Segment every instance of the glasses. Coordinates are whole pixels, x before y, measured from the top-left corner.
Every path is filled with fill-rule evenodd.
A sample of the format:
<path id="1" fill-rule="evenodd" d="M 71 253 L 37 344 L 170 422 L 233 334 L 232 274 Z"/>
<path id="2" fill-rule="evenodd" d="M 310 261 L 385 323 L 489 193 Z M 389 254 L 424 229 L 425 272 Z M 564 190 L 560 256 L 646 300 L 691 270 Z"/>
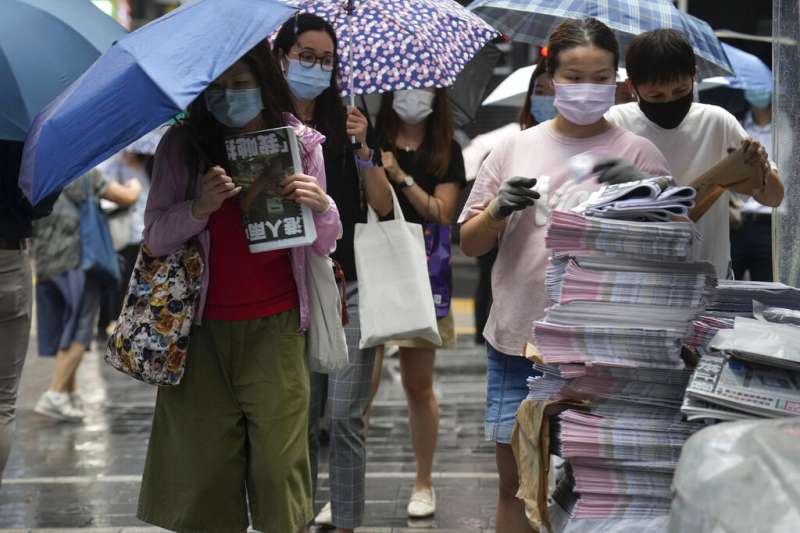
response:
<path id="1" fill-rule="evenodd" d="M 301 50 L 298 54 L 298 59 L 301 66 L 305 68 L 311 68 L 318 62 L 322 70 L 329 72 L 334 69 L 334 57 L 331 55 L 327 55 L 320 57 L 316 56 L 311 50 Z"/>

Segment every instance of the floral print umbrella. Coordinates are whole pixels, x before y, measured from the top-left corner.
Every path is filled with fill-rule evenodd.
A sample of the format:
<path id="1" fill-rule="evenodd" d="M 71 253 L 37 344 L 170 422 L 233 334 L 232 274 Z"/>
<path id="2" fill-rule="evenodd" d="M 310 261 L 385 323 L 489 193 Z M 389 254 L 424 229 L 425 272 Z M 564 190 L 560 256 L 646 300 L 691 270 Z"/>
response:
<path id="1" fill-rule="evenodd" d="M 340 85 L 344 95 L 379 93 L 414 88 L 451 86 L 460 71 L 481 48 L 498 34 L 491 26 L 453 0 L 295 0 L 288 3 L 302 10 L 328 20 L 336 30 L 340 52 Z"/>

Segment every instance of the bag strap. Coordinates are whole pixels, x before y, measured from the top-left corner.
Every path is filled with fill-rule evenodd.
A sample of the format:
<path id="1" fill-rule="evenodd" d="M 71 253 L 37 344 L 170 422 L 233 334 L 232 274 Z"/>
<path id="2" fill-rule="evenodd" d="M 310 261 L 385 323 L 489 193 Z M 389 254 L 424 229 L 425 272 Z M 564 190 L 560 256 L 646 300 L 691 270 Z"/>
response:
<path id="1" fill-rule="evenodd" d="M 396 194 L 393 186 L 390 186 L 390 191 L 392 195 L 393 199 L 394 211 L 394 219 L 397 220 L 406 221 L 402 210 L 400 206 L 398 198 Z M 368 217 L 368 223 L 379 223 L 379 218 L 377 214 L 373 208 L 367 203 Z"/>
<path id="2" fill-rule="evenodd" d="M 334 276 L 340 293 L 342 326 L 348 325 L 349 321 L 349 317 L 347 309 L 347 284 L 344 272 L 339 262 L 331 258 L 333 266 Z"/>

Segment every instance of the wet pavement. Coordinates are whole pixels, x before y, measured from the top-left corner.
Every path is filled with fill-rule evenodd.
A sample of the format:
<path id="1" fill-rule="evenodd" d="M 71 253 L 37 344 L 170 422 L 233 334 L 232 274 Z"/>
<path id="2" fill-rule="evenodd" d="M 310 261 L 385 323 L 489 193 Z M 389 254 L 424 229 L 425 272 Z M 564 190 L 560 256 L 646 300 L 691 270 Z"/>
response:
<path id="1" fill-rule="evenodd" d="M 87 418 L 83 426 L 55 422 L 33 413 L 33 405 L 49 382 L 52 360 L 35 357 L 32 350 L 25 367 L 19 402 L 16 439 L 0 493 L 0 531 L 67 531 L 71 530 L 136 533 L 163 531 L 136 520 L 135 511 L 154 404 L 154 389 L 123 376 L 104 364 L 97 352 L 89 355 L 79 371 L 79 386 L 87 403 Z M 458 349 L 438 353 L 436 391 L 440 402 L 441 424 L 434 469 L 439 509 L 434 519 L 410 522 L 404 513 L 413 480 L 414 467 L 406 417 L 407 411 L 399 377 L 398 360 L 384 360 L 382 385 L 374 407 L 368 442 L 367 507 L 363 532 L 384 533 L 421 530 L 464 532 L 493 530 L 496 484 L 493 445 L 484 441 L 482 423 L 485 388 L 485 357 L 483 348 L 473 344 L 469 301 L 458 301 L 454 307 L 460 334 Z M 317 508 L 327 499 L 327 468 L 322 463 Z"/>

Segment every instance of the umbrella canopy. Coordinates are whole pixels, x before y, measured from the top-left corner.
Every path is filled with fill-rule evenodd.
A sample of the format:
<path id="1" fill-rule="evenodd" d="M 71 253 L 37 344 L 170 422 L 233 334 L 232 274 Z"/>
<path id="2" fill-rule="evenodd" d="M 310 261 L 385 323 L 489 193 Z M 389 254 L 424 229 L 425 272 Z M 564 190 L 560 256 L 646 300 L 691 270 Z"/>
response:
<path id="1" fill-rule="evenodd" d="M 445 87 L 453 84 L 458 74 L 479 50 L 498 34 L 490 25 L 452 0 L 300 0 L 293 3 L 303 11 L 320 16 L 332 24 L 342 47 L 340 77 L 340 84 L 344 94 L 365 94 L 426 87 Z"/>
<path id="2" fill-rule="evenodd" d="M 478 111 L 481 106 L 481 100 L 493 75 L 494 68 L 502 56 L 500 49 L 495 45 L 491 43 L 485 46 L 466 66 L 459 74 L 454 84 L 449 88 L 448 93 L 453 123 L 456 128 L 461 128 L 475 120 Z"/>
<path id="3" fill-rule="evenodd" d="M 37 116 L 27 137 L 20 175 L 20 187 L 34 204 L 52 192 L 57 190 L 186 108 L 217 77 L 294 13 L 295 9 L 277 0 L 199 0 L 188 4 L 121 38 L 83 75 Z"/>
<path id="4" fill-rule="evenodd" d="M 603 22 L 615 31 L 623 50 L 634 36 L 650 30 L 669 28 L 681 31 L 686 34 L 696 53 L 700 69 L 704 76 L 711 76 L 732 74 L 733 70 L 717 37 L 707 23 L 678 10 L 670 0 L 475 0 L 467 8 L 479 15 L 499 30 L 509 35 L 515 40 L 543 46 L 553 29 L 565 19 L 582 19 L 586 17 L 593 17 Z"/>
<path id="5" fill-rule="evenodd" d="M 36 114 L 81 75 L 113 42 L 126 34 L 126 30 L 87 0 L 3 0 L 0 9 L 0 140 L 23 141 Z"/>
<path id="6" fill-rule="evenodd" d="M 722 45 L 733 67 L 735 76 L 727 77 L 728 88 L 755 91 L 772 91 L 773 83 L 772 71 L 759 57 L 724 43 Z"/>
<path id="7" fill-rule="evenodd" d="M 501 106 L 522 107 L 524 104 L 531 78 L 535 71 L 537 65 L 530 65 L 519 69 L 515 71 L 502 81 L 488 97 L 483 101 L 482 105 L 486 106 L 490 105 Z M 617 83 L 624 82 L 627 78 L 627 72 L 625 68 L 618 68 L 616 79 Z"/>

